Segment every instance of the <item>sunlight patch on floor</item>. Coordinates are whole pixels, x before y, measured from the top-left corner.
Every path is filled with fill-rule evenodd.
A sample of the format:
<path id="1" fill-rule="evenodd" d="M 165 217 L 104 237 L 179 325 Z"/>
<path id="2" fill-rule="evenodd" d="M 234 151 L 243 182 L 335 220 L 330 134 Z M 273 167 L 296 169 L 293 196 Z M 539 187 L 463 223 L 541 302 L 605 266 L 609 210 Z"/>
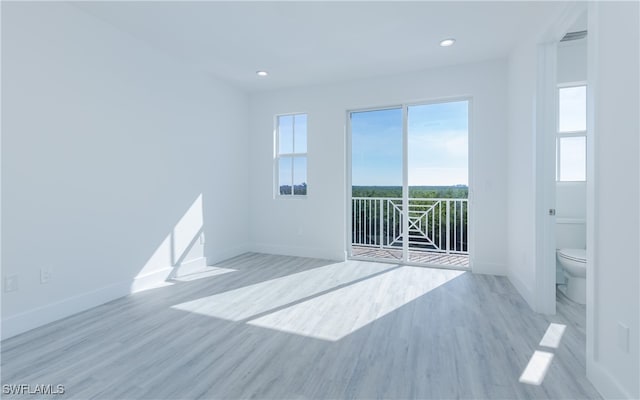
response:
<path id="1" fill-rule="evenodd" d="M 233 321 L 239 321 L 249 319 L 264 313 L 275 310 L 335 288 L 398 267 L 394 265 L 377 263 L 351 263 L 340 262 L 277 278 L 206 297 L 175 305 L 170 308 Z"/>
<path id="2" fill-rule="evenodd" d="M 543 381 L 554 356 L 552 353 L 540 351 L 535 351 L 525 369 L 519 379 L 519 382 L 534 385 L 540 385 Z"/>
<path id="3" fill-rule="evenodd" d="M 294 305 L 247 322 L 252 325 L 329 341 L 336 341 L 369 324 L 465 273 L 464 271 L 458 271 L 417 267 L 401 267 Z"/>
<path id="4" fill-rule="evenodd" d="M 547 329 L 539 345 L 545 347 L 558 348 L 565 330 L 567 326 L 563 324 L 551 323 Z"/>

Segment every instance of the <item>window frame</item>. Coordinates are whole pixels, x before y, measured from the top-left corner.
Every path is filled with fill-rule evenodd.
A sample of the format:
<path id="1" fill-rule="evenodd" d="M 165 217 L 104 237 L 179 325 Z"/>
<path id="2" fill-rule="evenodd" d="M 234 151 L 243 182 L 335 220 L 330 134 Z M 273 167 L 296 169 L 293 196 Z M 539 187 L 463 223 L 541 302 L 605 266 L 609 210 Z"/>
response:
<path id="1" fill-rule="evenodd" d="M 274 147 L 273 158 L 274 162 L 273 169 L 273 178 L 274 199 L 305 199 L 309 196 L 308 173 L 308 112 L 295 112 L 293 113 L 288 113 L 276 114 L 274 117 Z M 292 153 L 280 153 L 280 140 L 279 121 L 281 117 L 292 117 Z M 307 162 L 307 169 L 305 182 L 307 185 L 305 194 L 295 194 L 295 187 L 294 179 L 295 169 L 294 167 L 296 158 L 305 158 Z M 295 152 L 295 118 L 302 115 L 306 115 L 306 131 L 307 147 L 305 152 Z M 291 194 L 280 194 L 280 162 L 281 158 L 291 158 L 292 165 L 291 168 Z"/>
<path id="2" fill-rule="evenodd" d="M 585 156 L 585 180 L 561 180 L 561 142 L 563 138 L 581 137 L 585 137 L 585 144 L 586 146 L 587 136 L 586 123 L 585 126 L 585 130 L 569 131 L 560 131 L 560 91 L 567 88 L 584 87 L 586 92 L 588 91 L 587 81 L 578 81 L 574 82 L 569 82 L 558 84 L 556 91 L 556 129 L 556 169 L 555 173 L 556 183 L 579 183 L 586 182 L 586 153 Z M 586 100 L 587 102 L 587 94 L 585 97 L 585 107 L 587 107 Z"/>

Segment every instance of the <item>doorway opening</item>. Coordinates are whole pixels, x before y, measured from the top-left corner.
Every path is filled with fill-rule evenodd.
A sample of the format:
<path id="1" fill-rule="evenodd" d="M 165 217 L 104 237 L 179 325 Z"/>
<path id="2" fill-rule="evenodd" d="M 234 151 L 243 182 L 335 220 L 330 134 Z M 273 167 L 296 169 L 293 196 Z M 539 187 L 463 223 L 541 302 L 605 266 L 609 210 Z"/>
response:
<path id="1" fill-rule="evenodd" d="M 393 107 L 348 111 L 350 150 L 348 245 L 350 258 L 421 265 L 463 268 L 470 268 L 469 245 L 469 121 L 470 99 L 462 99 L 437 102 L 401 105 Z"/>
<path id="2" fill-rule="evenodd" d="M 577 5 L 557 25 L 548 35 L 548 41 L 538 45 L 537 83 L 539 91 L 536 106 L 536 213 L 536 258 L 540 260 L 536 269 L 536 290 L 535 311 L 547 314 L 556 314 L 557 298 L 566 298 L 567 289 L 572 285 L 570 292 L 586 291 L 585 276 L 588 263 L 586 241 L 593 228 L 586 223 L 589 180 L 593 179 L 593 158 L 586 155 L 594 145 L 590 138 L 588 98 L 592 96 L 591 83 L 587 80 L 588 60 L 587 8 L 583 5 Z M 582 303 L 587 303 L 584 295 L 570 296 Z M 571 283 L 569 277 L 575 278 Z"/>
<path id="3" fill-rule="evenodd" d="M 549 246 L 548 252 L 553 254 L 548 258 L 554 260 L 550 267 L 555 271 L 555 283 L 558 289 L 557 296 L 565 296 L 573 302 L 586 305 L 586 245 L 587 227 L 586 223 L 587 179 L 587 45 L 588 38 L 587 25 L 587 12 L 584 11 L 557 45 L 556 67 L 555 116 L 555 129 L 553 133 L 555 145 L 555 161 L 549 161 L 555 168 L 555 181 L 552 189 L 555 212 L 555 225 L 552 236 L 555 240 L 554 246 Z"/>

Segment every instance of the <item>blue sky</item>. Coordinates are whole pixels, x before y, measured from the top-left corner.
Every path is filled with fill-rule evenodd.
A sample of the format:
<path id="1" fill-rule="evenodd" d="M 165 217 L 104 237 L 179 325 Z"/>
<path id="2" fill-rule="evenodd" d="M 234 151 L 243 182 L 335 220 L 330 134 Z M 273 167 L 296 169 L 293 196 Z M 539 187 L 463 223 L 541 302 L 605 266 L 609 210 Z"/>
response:
<path id="1" fill-rule="evenodd" d="M 468 101 L 409 106 L 408 111 L 408 150 L 409 186 L 431 186 L 468 184 Z M 352 113 L 351 125 L 352 129 L 352 184 L 356 186 L 402 186 L 402 108 L 392 109 Z"/>

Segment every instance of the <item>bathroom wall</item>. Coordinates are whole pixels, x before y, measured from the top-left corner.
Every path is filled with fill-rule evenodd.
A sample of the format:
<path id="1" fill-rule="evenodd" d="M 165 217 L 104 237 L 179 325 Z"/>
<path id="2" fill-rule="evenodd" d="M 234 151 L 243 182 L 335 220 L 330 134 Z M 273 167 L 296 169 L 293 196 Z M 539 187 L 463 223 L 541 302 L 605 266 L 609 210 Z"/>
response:
<path id="1" fill-rule="evenodd" d="M 556 236 L 556 248 L 586 248 L 586 182 L 556 182 L 556 219 L 557 223 Z M 587 38 L 578 40 L 566 42 L 562 42 L 558 45 L 557 72 L 558 84 L 586 82 L 587 76 Z M 558 264 L 556 277 L 558 283 L 564 283 L 564 276 Z"/>

